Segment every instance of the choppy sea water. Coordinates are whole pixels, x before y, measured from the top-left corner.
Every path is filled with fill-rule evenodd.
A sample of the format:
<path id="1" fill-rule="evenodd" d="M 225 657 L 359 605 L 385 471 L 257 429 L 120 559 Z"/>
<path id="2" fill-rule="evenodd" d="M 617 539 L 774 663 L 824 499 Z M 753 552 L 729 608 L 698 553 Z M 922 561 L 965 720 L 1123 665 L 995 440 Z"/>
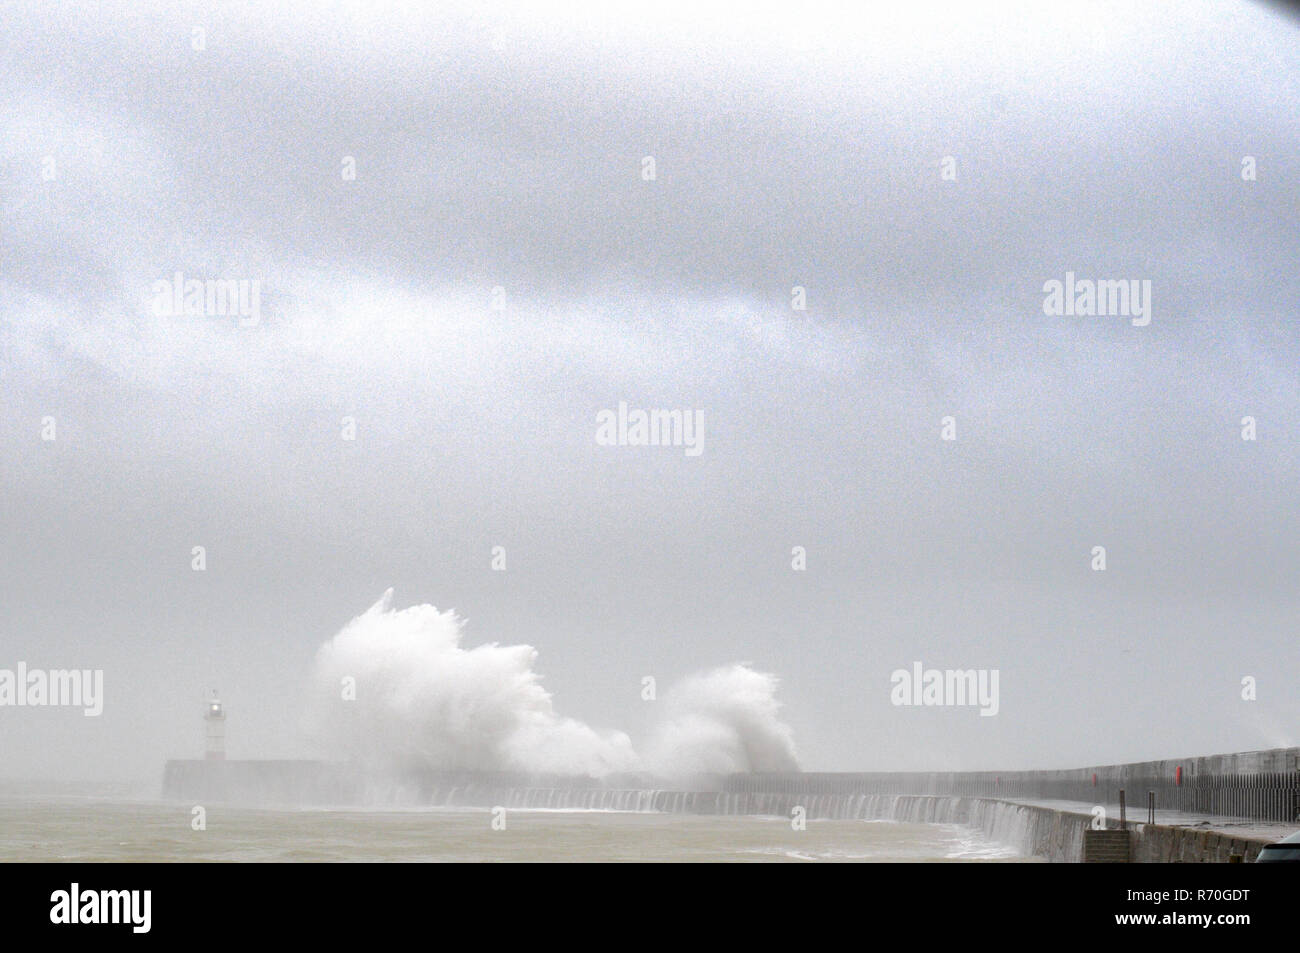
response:
<path id="1" fill-rule="evenodd" d="M 992 842 L 980 832 L 956 825 L 850 820 L 811 820 L 803 831 L 793 830 L 789 818 L 588 811 L 509 811 L 505 816 L 505 830 L 493 830 L 488 810 L 454 809 L 395 811 L 317 810 L 262 810 L 207 806 L 205 831 L 192 829 L 192 805 L 62 797 L 0 799 L 0 861 L 383 862 L 914 862 L 1030 860 L 1012 848 Z"/>

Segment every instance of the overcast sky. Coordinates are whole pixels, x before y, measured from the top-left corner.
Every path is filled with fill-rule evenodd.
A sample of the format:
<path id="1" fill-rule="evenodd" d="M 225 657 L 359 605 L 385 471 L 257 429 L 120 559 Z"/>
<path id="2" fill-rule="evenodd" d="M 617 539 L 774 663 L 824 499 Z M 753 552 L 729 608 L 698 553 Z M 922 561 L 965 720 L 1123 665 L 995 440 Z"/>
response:
<path id="1" fill-rule="evenodd" d="M 545 5 L 525 16 L 484 5 L 294 4 L 0 4 L 0 666 L 104 669 L 105 712 L 0 708 L 0 777 L 160 779 L 163 759 L 200 753 L 204 692 L 221 688 L 231 757 L 301 756 L 302 689 L 317 648 L 392 586 L 396 607 L 427 602 L 467 618 L 467 643 L 528 643 L 561 714 L 637 736 L 650 718 L 640 685 L 739 660 L 776 675 L 804 768 L 828 770 L 1058 767 L 1300 744 L 1300 330 L 1300 43 L 1295 20 L 1254 3 L 892 4 L 881 13 L 807 3 L 710 9 L 695 3 Z M 1000 712 L 892 706 L 890 673 L 913 664 L 1000 671 Z M 260 282 L 261 322 L 153 313 L 152 284 L 175 274 Z M 595 415 L 618 405 L 700 411 L 705 449 L 598 446 Z M 1044 315 L 1044 283 L 1078 277 L 1151 281 L 1151 320 Z M 1258 678 L 1257 701 L 1241 699 L 1243 677 Z M 207 570 L 192 571 L 192 547 L 206 547 Z M 507 571 L 491 570 L 492 547 L 505 547 Z"/>

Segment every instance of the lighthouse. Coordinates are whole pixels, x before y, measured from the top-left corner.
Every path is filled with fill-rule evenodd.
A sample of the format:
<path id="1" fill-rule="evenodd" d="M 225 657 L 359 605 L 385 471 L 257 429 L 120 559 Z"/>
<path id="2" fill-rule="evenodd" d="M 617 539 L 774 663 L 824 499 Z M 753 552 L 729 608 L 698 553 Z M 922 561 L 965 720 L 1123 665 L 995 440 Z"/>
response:
<path id="1" fill-rule="evenodd" d="M 225 711 L 215 689 L 211 698 L 208 702 L 205 714 L 205 760 L 225 760 L 224 737 Z"/>

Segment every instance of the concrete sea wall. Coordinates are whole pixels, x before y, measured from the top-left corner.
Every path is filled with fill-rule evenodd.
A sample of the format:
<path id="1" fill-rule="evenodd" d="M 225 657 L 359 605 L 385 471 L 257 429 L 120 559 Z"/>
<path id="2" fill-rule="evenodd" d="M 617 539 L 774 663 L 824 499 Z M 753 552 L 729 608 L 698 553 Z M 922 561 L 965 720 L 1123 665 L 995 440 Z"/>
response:
<path id="1" fill-rule="evenodd" d="M 1024 854 L 1058 862 L 1078 862 L 1083 859 L 1085 833 L 1094 822 L 1091 814 L 1063 810 L 1043 805 L 1026 804 L 989 798 L 926 797 L 906 800 L 932 801 L 934 806 L 925 811 L 913 811 L 917 819 L 966 824 L 982 831 L 993 840 L 1014 846 Z M 1215 831 L 1156 824 L 1128 823 L 1131 862 L 1228 863 L 1235 855 L 1245 862 L 1253 862 L 1262 846 L 1270 841 L 1268 837 L 1234 836 Z M 1108 817 L 1106 830 L 1119 830 L 1119 821 Z"/>
<path id="2" fill-rule="evenodd" d="M 1115 829 L 1121 825 L 1114 807 L 1123 789 L 1129 804 L 1128 841 L 1131 860 L 1142 862 L 1226 862 L 1234 854 L 1250 862 L 1271 836 L 1131 820 L 1145 815 L 1151 794 L 1159 812 L 1179 811 L 1300 824 L 1300 749 L 1288 749 L 1055 771 L 1009 772 L 822 774 L 817 773 L 749 774 L 700 778 L 688 787 L 662 788 L 649 778 L 629 776 L 602 779 L 481 772 L 427 772 L 384 780 L 364 775 L 348 764 L 310 761 L 168 761 L 164 772 L 163 797 L 171 800 L 269 807 L 490 807 L 782 816 L 801 808 L 809 819 L 877 819 L 969 825 L 1025 854 L 1068 863 L 1083 859 L 1085 834 L 1094 820 L 1083 805 L 1109 805 L 1105 827 Z M 1048 800 L 1069 801 L 1074 805 L 1034 803 Z"/>
<path id="3" fill-rule="evenodd" d="M 804 793 L 848 793 L 863 791 L 884 794 L 921 794 L 1012 799 L 1062 800 L 1117 805 L 1120 791 L 1125 791 L 1130 811 L 1146 811 L 1149 793 L 1154 795 L 1156 810 L 1170 810 L 1289 823 L 1300 819 L 1300 748 L 1291 747 L 1249 752 L 1057 770 L 912 773 L 907 772 L 767 774 L 732 775 L 725 780 L 726 790 Z"/>

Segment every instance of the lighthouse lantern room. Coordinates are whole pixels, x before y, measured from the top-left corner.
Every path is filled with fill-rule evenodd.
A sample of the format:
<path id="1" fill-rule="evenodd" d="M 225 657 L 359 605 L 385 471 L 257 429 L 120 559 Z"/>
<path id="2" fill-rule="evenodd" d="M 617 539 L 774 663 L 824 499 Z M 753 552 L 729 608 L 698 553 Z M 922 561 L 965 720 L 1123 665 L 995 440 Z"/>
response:
<path id="1" fill-rule="evenodd" d="M 224 736 L 225 714 L 224 708 L 218 697 L 216 690 L 213 690 L 211 698 L 208 702 L 205 714 L 205 760 L 225 760 Z"/>

